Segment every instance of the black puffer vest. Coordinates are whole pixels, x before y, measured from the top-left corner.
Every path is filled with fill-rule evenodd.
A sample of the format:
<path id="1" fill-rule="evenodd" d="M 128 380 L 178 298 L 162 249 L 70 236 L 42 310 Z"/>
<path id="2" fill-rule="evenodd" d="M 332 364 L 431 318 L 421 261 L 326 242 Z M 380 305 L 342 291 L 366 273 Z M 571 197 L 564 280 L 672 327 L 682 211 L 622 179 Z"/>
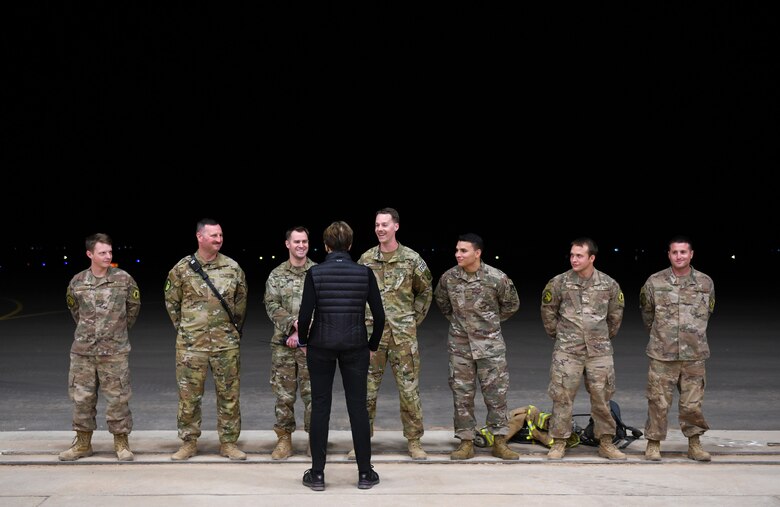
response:
<path id="1" fill-rule="evenodd" d="M 316 293 L 316 308 L 308 342 L 312 346 L 336 350 L 345 350 L 368 347 L 368 340 L 365 319 L 366 302 L 369 290 L 369 277 L 374 276 L 370 268 L 356 263 L 352 260 L 348 252 L 331 252 L 322 263 L 309 268 Z"/>

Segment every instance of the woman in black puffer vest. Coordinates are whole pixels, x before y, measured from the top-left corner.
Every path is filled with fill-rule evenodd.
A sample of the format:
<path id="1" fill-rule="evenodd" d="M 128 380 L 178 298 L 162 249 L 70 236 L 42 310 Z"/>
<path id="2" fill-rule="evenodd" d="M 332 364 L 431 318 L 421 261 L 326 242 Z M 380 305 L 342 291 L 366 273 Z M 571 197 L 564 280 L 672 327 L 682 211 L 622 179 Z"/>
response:
<path id="1" fill-rule="evenodd" d="M 310 430 L 310 442 L 313 467 L 304 474 L 303 484 L 314 490 L 324 490 L 324 471 L 332 398 L 332 387 L 337 363 L 342 377 L 359 475 L 358 484 L 359 489 L 369 489 L 380 481 L 371 464 L 370 426 L 366 403 L 367 395 L 367 379 L 370 355 L 377 350 L 384 327 L 385 317 L 381 297 L 376 280 L 370 268 L 355 263 L 348 253 L 352 245 L 353 231 L 347 223 L 338 221 L 332 223 L 324 232 L 323 238 L 327 254 L 325 261 L 309 269 L 306 275 L 299 314 L 298 331 L 299 346 L 305 347 L 312 391 L 312 408 Z M 369 341 L 365 321 L 366 302 L 374 319 L 372 334 Z"/>

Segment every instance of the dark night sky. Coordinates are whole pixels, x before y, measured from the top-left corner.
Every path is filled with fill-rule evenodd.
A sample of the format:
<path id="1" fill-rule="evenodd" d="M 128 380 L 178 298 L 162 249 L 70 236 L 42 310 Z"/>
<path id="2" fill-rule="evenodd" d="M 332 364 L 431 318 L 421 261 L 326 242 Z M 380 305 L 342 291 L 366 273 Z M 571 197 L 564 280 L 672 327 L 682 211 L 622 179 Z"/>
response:
<path id="1" fill-rule="evenodd" d="M 3 114 L 10 127 L 3 152 L 1 256 L 34 245 L 79 249 L 84 236 L 101 229 L 167 267 L 194 249 L 193 224 L 205 215 L 221 219 L 226 235 L 225 253 L 246 249 L 247 259 L 272 248 L 283 254 L 282 234 L 291 224 L 307 224 L 315 241 L 329 221 L 345 218 L 356 230 L 356 252 L 373 245 L 373 213 L 382 206 L 394 206 L 402 213 L 400 240 L 419 250 L 435 249 L 434 264 L 449 267 L 457 234 L 471 230 L 486 237 L 486 255 L 505 254 L 500 264 L 508 271 L 532 270 L 544 278 L 565 269 L 569 241 L 576 235 L 594 236 L 605 253 L 617 247 L 627 259 L 651 251 L 638 271 L 664 267 L 664 242 L 674 233 L 689 233 L 697 242 L 697 260 L 711 269 L 741 277 L 749 268 L 777 263 L 780 231 L 774 188 L 766 179 L 777 167 L 777 82 L 771 78 L 778 21 L 768 7 L 706 5 L 705 11 L 661 6 L 559 9 L 555 7 L 433 6 L 368 1 L 357 6 L 297 6 L 282 2 L 238 5 L 49 5 L 16 4 L 4 43 L 11 92 Z M 627 272 L 626 259 L 604 253 L 597 266 Z"/>

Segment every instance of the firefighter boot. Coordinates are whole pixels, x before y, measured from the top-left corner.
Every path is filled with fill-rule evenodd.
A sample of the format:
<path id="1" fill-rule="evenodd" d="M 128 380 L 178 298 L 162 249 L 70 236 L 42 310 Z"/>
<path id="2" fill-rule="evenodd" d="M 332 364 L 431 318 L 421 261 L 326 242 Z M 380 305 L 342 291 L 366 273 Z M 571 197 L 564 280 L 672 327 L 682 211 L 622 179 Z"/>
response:
<path id="1" fill-rule="evenodd" d="M 547 457 L 550 460 L 560 460 L 564 457 L 566 444 L 566 439 L 555 438 L 553 444 L 548 452 Z"/>
<path id="2" fill-rule="evenodd" d="M 71 447 L 67 450 L 60 453 L 58 457 L 59 461 L 73 461 L 83 457 L 87 457 L 93 455 L 93 450 L 91 445 L 92 431 L 77 431 L 76 437 L 75 437 Z"/>
<path id="3" fill-rule="evenodd" d="M 271 458 L 274 460 L 284 460 L 293 455 L 293 451 L 291 439 L 291 433 L 281 429 L 274 427 L 274 430 L 278 438 L 277 443 L 271 454 Z"/>
<path id="4" fill-rule="evenodd" d="M 660 441 L 656 440 L 648 439 L 646 448 L 645 453 L 645 459 L 652 461 L 661 461 L 662 458 L 660 452 Z"/>
<path id="5" fill-rule="evenodd" d="M 134 461 L 134 455 L 130 449 L 127 434 L 114 434 L 114 447 L 117 457 L 119 461 Z"/>
<path id="6" fill-rule="evenodd" d="M 627 459 L 626 455 L 616 448 L 613 442 L 613 435 L 605 434 L 600 436 L 600 444 L 598 450 L 598 456 L 612 460 L 625 460 Z"/>
<path id="7" fill-rule="evenodd" d="M 688 457 L 691 459 L 698 461 L 711 461 L 711 455 L 702 448 L 698 434 L 689 438 Z"/>
<path id="8" fill-rule="evenodd" d="M 475 454 L 472 440 L 467 440 L 463 439 L 460 443 L 459 447 L 451 453 L 451 460 L 463 460 L 473 458 Z"/>
<path id="9" fill-rule="evenodd" d="M 181 446 L 178 451 L 171 456 L 171 459 L 176 461 L 187 460 L 197 454 L 197 439 L 192 439 L 190 440 L 184 440 Z"/>
<path id="10" fill-rule="evenodd" d="M 421 443 L 419 438 L 417 439 L 408 439 L 408 450 L 409 454 L 413 460 L 426 460 L 428 456 L 422 447 Z"/>
<path id="11" fill-rule="evenodd" d="M 492 455 L 499 458 L 506 460 L 515 460 L 519 459 L 519 454 L 513 451 L 508 447 L 506 437 L 505 435 L 496 435 L 494 439 L 494 443 L 492 449 Z"/>

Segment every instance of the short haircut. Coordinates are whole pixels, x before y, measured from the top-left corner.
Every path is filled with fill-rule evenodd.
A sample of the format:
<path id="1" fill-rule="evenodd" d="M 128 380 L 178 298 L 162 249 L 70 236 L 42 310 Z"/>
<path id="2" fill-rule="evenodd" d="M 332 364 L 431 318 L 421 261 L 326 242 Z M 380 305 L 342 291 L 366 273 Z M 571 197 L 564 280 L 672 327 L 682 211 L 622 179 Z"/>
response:
<path id="1" fill-rule="evenodd" d="M 380 214 L 389 214 L 394 222 L 396 223 L 400 223 L 400 220 L 398 211 L 393 208 L 388 207 L 380 209 L 376 212 L 375 216 L 376 216 Z"/>
<path id="2" fill-rule="evenodd" d="M 197 223 L 196 228 L 196 233 L 198 232 L 202 232 L 203 229 L 208 225 L 213 226 L 220 225 L 218 221 L 214 219 L 210 218 L 203 218 Z"/>
<path id="3" fill-rule="evenodd" d="M 335 221 L 326 228 L 323 234 L 323 243 L 332 251 L 348 251 L 351 247 L 353 240 L 353 230 L 345 221 Z"/>
<path id="4" fill-rule="evenodd" d="M 586 247 L 588 251 L 589 256 L 592 255 L 597 255 L 598 251 L 598 247 L 592 239 L 588 237 L 581 237 L 576 239 L 571 242 L 571 246 L 577 246 Z"/>
<path id="5" fill-rule="evenodd" d="M 301 232 L 306 234 L 307 238 L 310 236 L 309 232 L 307 228 L 302 226 L 297 226 L 287 230 L 285 238 L 289 241 L 292 233 L 295 232 Z"/>
<path id="6" fill-rule="evenodd" d="M 95 246 L 98 242 L 110 245 L 112 245 L 112 241 L 108 234 L 101 233 L 96 233 L 87 237 L 85 241 L 85 246 L 88 251 L 94 251 Z"/>
<path id="7" fill-rule="evenodd" d="M 479 235 L 472 233 L 466 233 L 459 236 L 458 241 L 468 242 L 472 244 L 476 250 L 484 250 L 484 244 L 483 240 Z"/>
<path id="8" fill-rule="evenodd" d="M 691 251 L 693 251 L 693 245 L 691 241 L 687 236 L 681 235 L 676 235 L 669 240 L 667 246 L 670 251 L 672 243 L 687 243 Z"/>

